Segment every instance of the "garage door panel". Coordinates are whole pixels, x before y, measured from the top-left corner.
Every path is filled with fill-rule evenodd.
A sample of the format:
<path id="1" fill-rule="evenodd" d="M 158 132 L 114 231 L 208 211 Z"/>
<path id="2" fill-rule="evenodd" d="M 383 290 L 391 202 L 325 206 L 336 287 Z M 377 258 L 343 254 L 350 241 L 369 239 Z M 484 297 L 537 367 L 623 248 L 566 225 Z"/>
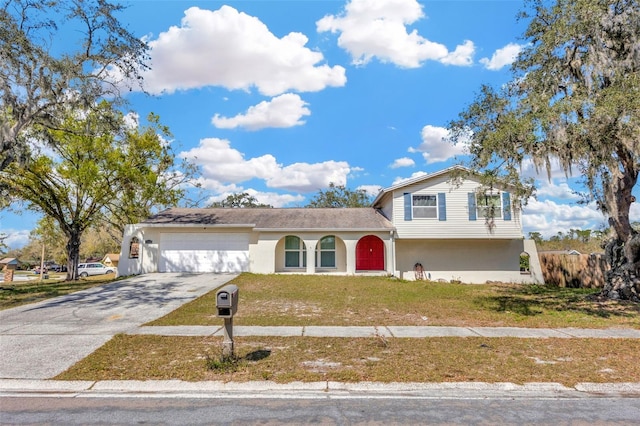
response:
<path id="1" fill-rule="evenodd" d="M 212 272 L 216 273 L 233 272 L 245 272 L 249 270 L 249 238 L 247 234 L 233 233 L 210 234 L 188 233 L 163 233 L 161 237 L 159 268 L 159 272 Z"/>
<path id="2" fill-rule="evenodd" d="M 162 252 L 161 258 L 163 266 L 160 272 L 211 272 L 215 273 L 234 272 L 243 272 L 248 271 L 249 261 L 248 254 L 243 251 L 207 251 L 203 250 L 191 251 L 182 250 L 178 251 L 172 250 L 167 250 Z"/>

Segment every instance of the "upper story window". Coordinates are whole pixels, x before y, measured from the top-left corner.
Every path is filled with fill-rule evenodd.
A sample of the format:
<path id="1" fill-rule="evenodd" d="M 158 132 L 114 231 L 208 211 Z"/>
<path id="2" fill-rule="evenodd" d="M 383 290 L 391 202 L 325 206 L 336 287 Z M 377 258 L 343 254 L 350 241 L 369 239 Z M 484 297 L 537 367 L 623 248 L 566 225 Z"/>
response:
<path id="1" fill-rule="evenodd" d="M 412 195 L 412 214 L 413 218 L 432 218 L 434 219 L 438 217 L 438 212 L 437 199 L 436 195 Z"/>
<path id="2" fill-rule="evenodd" d="M 446 202 L 446 193 L 428 194 L 421 194 L 403 193 L 404 215 L 404 221 L 410 221 L 414 219 L 436 219 L 440 221 L 447 221 Z"/>
<path id="3" fill-rule="evenodd" d="M 502 198 L 499 193 L 492 193 L 488 192 L 483 194 L 476 194 L 477 202 L 477 207 L 478 217 L 487 218 L 502 218 Z"/>

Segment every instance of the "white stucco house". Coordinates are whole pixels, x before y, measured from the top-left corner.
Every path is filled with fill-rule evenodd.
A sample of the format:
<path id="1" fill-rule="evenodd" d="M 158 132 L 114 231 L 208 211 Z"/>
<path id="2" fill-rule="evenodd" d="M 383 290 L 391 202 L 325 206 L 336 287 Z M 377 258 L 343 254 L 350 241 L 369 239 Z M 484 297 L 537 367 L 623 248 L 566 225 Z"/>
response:
<path id="1" fill-rule="evenodd" d="M 483 283 L 488 281 L 542 283 L 542 274 L 535 243 L 524 239 L 519 210 L 512 208 L 508 191 L 479 192 L 480 182 L 469 177 L 453 182 L 450 176 L 458 166 L 411 179 L 382 190 L 369 208 L 274 208 L 240 209 L 222 208 L 200 209 L 170 208 L 140 223 L 127 226 L 123 238 L 118 271 L 121 276 L 157 272 L 225 272 L 334 274 L 385 274 L 408 280 L 423 279 Z M 493 226 L 487 226 L 485 215 L 487 208 L 493 208 Z M 526 258 L 525 267 L 521 264 L 521 258 Z"/>

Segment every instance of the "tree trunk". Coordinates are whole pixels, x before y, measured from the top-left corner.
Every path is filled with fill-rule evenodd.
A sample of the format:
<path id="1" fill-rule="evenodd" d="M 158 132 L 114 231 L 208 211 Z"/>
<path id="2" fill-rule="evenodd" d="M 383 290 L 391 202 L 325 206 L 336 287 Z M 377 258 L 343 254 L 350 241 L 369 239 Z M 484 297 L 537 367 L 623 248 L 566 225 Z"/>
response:
<path id="1" fill-rule="evenodd" d="M 80 244 L 81 232 L 73 230 L 67 235 L 68 239 L 66 247 L 67 253 L 67 273 L 66 280 L 78 280 L 77 270 L 77 266 L 79 262 L 79 256 Z"/>
<path id="2" fill-rule="evenodd" d="M 614 237 L 605 243 L 605 256 L 611 268 L 605 275 L 605 283 L 601 296 L 612 299 L 630 300 L 640 302 L 640 235 L 630 224 L 629 215 L 631 204 L 636 201 L 632 192 L 638 178 L 639 169 L 632 152 L 622 148 L 621 143 L 616 152 L 618 160 L 622 167 L 610 168 L 610 178 L 603 182 L 604 201 L 607 208 L 608 220 Z"/>
<path id="3" fill-rule="evenodd" d="M 611 268 L 610 270 L 605 272 L 605 284 L 600 295 L 608 299 L 621 300 L 628 300 L 636 302 L 640 302 L 640 272 L 638 269 L 638 260 L 640 257 L 640 235 L 633 232 L 625 242 L 614 238 L 608 241 L 605 246 L 605 257 Z"/>

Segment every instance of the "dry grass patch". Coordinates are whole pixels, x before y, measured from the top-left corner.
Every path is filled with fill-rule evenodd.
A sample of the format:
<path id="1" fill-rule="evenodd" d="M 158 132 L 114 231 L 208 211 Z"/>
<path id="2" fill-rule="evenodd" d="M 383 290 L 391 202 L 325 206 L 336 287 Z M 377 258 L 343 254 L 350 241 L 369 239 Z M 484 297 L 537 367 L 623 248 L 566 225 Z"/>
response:
<path id="1" fill-rule="evenodd" d="M 632 339 L 568 339 L 470 338 L 448 337 L 422 339 L 336 338 L 284 337 L 244 337 L 235 339 L 237 360 L 233 369 L 211 368 L 211 360 L 220 356 L 222 337 L 183 337 L 118 335 L 91 355 L 57 377 L 61 380 L 158 380 L 177 379 L 189 381 L 215 380 L 240 382 L 244 381 L 269 380 L 277 382 L 311 381 L 442 382 L 558 382 L 570 387 L 580 382 L 640 382 L 640 365 L 636 361 L 640 348 L 640 341 Z"/>
<path id="2" fill-rule="evenodd" d="M 410 282 L 384 277 L 359 277 L 310 275 L 267 275 L 243 274 L 231 282 L 239 286 L 240 293 L 239 309 L 234 324 L 239 325 L 282 326 L 332 325 L 339 326 L 401 325 L 467 326 L 564 327 L 598 328 L 619 327 L 640 328 L 640 304 L 612 301 L 603 302 L 592 298 L 598 291 L 593 289 L 567 289 L 533 285 L 494 284 L 474 285 L 428 282 L 424 281 Z M 215 290 L 147 325 L 219 325 L 221 320 L 215 316 Z"/>

